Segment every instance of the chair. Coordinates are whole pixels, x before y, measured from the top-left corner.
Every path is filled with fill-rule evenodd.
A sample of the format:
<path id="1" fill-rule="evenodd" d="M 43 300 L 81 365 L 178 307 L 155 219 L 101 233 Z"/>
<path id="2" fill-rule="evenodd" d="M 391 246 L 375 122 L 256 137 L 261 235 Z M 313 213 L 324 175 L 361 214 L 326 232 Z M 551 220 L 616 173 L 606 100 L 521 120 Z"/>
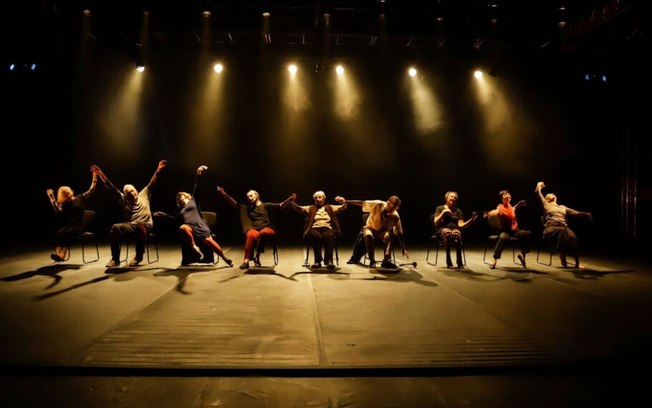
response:
<path id="1" fill-rule="evenodd" d="M 147 261 L 148 265 L 159 261 L 159 249 L 158 238 L 154 231 L 154 228 L 152 228 L 145 239 L 145 248 Z M 126 244 L 125 257 L 124 261 L 127 262 L 129 261 L 129 253 L 130 243 L 134 240 L 133 238 L 127 240 Z M 149 252 L 155 252 L 156 257 L 157 258 L 153 259 Z M 154 249 L 155 250 L 151 251 L 150 246 L 154 244 Z"/>
<path id="2" fill-rule="evenodd" d="M 391 261 L 396 265 L 395 247 L 396 243 L 396 235 L 392 232 L 390 232 L 390 239 L 393 242 L 390 244 L 391 252 Z M 365 266 L 370 266 L 370 264 L 367 253 L 366 248 L 364 254 L 361 264 Z M 370 215 L 369 213 L 363 213 L 362 218 L 363 224 L 363 228 L 364 228 Z M 363 229 L 362 228 L 357 239 L 363 243 L 361 245 L 365 246 L 364 239 Z M 379 239 L 376 239 L 376 243 L 378 243 Z M 384 257 L 384 251 L 383 253 L 383 259 Z"/>
<path id="3" fill-rule="evenodd" d="M 556 245 L 548 239 L 542 233 L 542 237 L 537 249 L 537 255 L 536 260 L 539 264 L 548 266 L 552 266 L 553 257 L 556 248 L 555 247 Z M 547 263 L 540 261 L 541 252 L 544 251 L 546 246 L 550 247 L 549 248 L 549 258 Z M 541 223 L 544 228 L 545 226 L 545 216 L 541 216 Z"/>
<path id="4" fill-rule="evenodd" d="M 96 215 L 95 211 L 91 210 L 84 210 L 84 230 L 77 238 L 80 242 L 81 246 L 83 263 L 90 263 L 95 262 L 99 260 L 99 249 L 96 235 L 92 230 L 96 219 Z M 86 250 L 86 246 L 92 243 L 95 247 L 96 253 L 96 257 L 87 261 L 85 252 Z M 69 260 L 71 251 L 68 251 L 66 258 L 63 260 L 65 261 Z"/>
<path id="5" fill-rule="evenodd" d="M 312 249 L 312 244 L 311 242 L 307 240 L 306 245 L 306 253 L 304 262 L 303 266 L 305 267 L 309 267 L 311 265 L 309 261 L 309 257 Z M 337 239 L 335 239 L 334 242 L 333 255 L 333 259 L 335 263 L 335 265 L 339 266 L 339 254 L 338 250 Z"/>
<path id="6" fill-rule="evenodd" d="M 443 237 L 439 234 L 435 234 L 430 237 L 430 243 L 427 248 L 426 261 L 429 265 L 437 266 L 438 260 L 439 249 L 445 245 Z M 461 242 L 461 248 L 463 266 L 464 264 L 466 267 L 466 258 L 464 245 L 462 240 Z M 429 258 L 431 250 L 435 252 L 435 258 L 434 262 L 430 262 Z"/>
<path id="7" fill-rule="evenodd" d="M 488 224 L 493 230 L 500 231 L 500 222 L 498 216 L 497 210 L 493 210 L 489 212 L 487 219 Z M 495 246 L 499 238 L 499 232 L 496 234 L 492 234 L 488 236 L 488 243 L 484 250 L 483 259 L 483 263 L 490 265 L 490 263 L 486 261 L 486 255 L 489 248 Z M 520 239 L 511 235 L 506 241 L 507 245 L 511 244 L 512 250 L 512 259 L 515 264 L 520 264 L 516 258 L 516 244 Z"/>

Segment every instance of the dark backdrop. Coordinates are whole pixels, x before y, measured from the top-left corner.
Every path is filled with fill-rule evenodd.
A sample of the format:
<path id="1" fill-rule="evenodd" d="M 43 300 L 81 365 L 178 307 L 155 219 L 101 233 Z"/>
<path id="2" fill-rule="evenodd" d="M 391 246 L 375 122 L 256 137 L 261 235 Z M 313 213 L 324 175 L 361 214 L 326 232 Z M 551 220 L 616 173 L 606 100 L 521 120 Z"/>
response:
<path id="1" fill-rule="evenodd" d="M 562 204 L 595 214 L 595 222 L 575 224 L 584 246 L 597 246 L 630 239 L 625 232 L 623 184 L 633 163 L 638 189 L 637 242 L 648 236 L 649 176 L 648 137 L 650 127 L 644 95 L 649 94 L 649 81 L 644 74 L 648 60 L 629 55 L 597 65 L 579 55 L 572 56 L 511 52 L 491 60 L 492 74 L 487 77 L 501 90 L 483 105 L 475 95 L 471 69 L 484 60 L 471 52 L 465 55 L 440 53 L 394 56 L 350 52 L 340 59 L 357 89 L 359 101 L 351 118 L 343 119 L 334 114 L 332 71 L 336 58 L 316 60 L 312 50 L 265 50 L 253 47 L 211 49 L 208 56 L 200 45 L 176 44 L 152 45 L 147 54 L 147 71 L 141 75 L 140 103 L 132 104 L 122 88 L 135 68 L 133 54 L 120 46 L 96 44 L 89 47 L 67 46 L 32 72 L 2 73 L 4 131 L 2 157 L 3 205 L 6 218 L 2 234 L 3 243 L 51 242 L 55 221 L 44 190 L 67 184 L 80 194 L 90 183 L 89 165 L 99 164 L 118 187 L 130 182 L 140 189 L 147 183 L 160 159 L 170 160 L 153 193 L 152 209 L 174 212 L 174 193 L 192 188 L 196 166 L 204 163 L 210 168 L 203 181 L 202 208 L 218 212 L 218 234 L 223 243 L 241 244 L 241 235 L 235 211 L 218 198 L 214 186 L 223 185 L 230 194 L 241 201 L 249 188 L 258 190 L 265 201 L 279 202 L 295 191 L 300 204 L 310 204 L 313 190 L 323 189 L 331 202 L 336 194 L 352 199 L 385 199 L 394 193 L 402 198 L 401 214 L 409 246 L 424 246 L 431 231 L 428 218 L 448 190 L 457 190 L 465 216 L 495 208 L 501 188 L 511 190 L 515 202 L 525 198 L 530 204 L 518 213 L 522 227 L 538 231 L 540 210 L 534 192 L 536 182 L 543 179 Z M 425 109 L 438 115 L 427 129 L 415 125 L 415 111 L 406 74 L 409 63 L 419 67 L 418 82 L 432 90 L 437 105 Z M 99 231 L 106 237 L 109 225 L 121 217 L 114 197 L 100 185 L 89 206 L 100 213 Z M 306 85 L 303 102 L 294 105 L 285 99 L 285 66 L 290 58 L 300 66 L 300 82 Z M 226 64 L 219 92 L 206 97 L 208 63 L 218 57 Z M 298 243 L 302 222 L 300 215 L 287 211 L 281 232 L 286 243 Z M 354 206 L 342 215 L 346 243 L 351 243 L 360 226 L 360 209 Z M 482 239 L 488 231 L 481 219 L 466 232 L 469 241 Z M 586 72 L 606 73 L 608 80 L 583 80 Z M 161 222 L 163 236 L 175 240 L 174 227 Z"/>

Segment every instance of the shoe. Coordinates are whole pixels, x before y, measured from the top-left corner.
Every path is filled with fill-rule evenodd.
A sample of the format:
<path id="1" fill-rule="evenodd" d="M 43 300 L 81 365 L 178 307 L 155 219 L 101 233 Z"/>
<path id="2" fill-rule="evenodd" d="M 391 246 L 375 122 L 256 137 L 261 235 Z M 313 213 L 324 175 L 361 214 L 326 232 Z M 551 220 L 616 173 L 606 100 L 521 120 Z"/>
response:
<path id="1" fill-rule="evenodd" d="M 378 266 L 376 261 L 374 260 L 369 260 L 369 268 L 376 268 Z"/>
<path id="2" fill-rule="evenodd" d="M 254 262 L 254 266 L 257 267 L 261 267 L 261 263 L 260 263 L 259 259 L 255 259 Z"/>
<path id="3" fill-rule="evenodd" d="M 233 267 L 233 264 L 232 260 L 228 259 L 229 258 L 224 258 L 225 263 L 230 267 Z"/>
<path id="4" fill-rule="evenodd" d="M 526 263 L 525 258 L 524 256 L 519 254 L 517 257 L 519 261 L 522 265 L 524 267 L 526 267 Z"/>
<path id="5" fill-rule="evenodd" d="M 358 264 L 360 262 L 360 258 L 355 258 L 354 257 L 350 258 L 347 262 L 347 264 Z"/>
<path id="6" fill-rule="evenodd" d="M 135 258 L 129 262 L 129 266 L 131 267 L 135 267 L 139 265 L 142 260 L 143 259 Z"/>
<path id="7" fill-rule="evenodd" d="M 565 255 L 560 255 L 560 260 L 563 268 L 567 268 L 568 267 L 567 260 Z"/>
<path id="8" fill-rule="evenodd" d="M 110 262 L 106 264 L 106 267 L 110 268 L 114 267 L 118 267 L 119 266 L 119 262 L 113 259 L 112 258 Z"/>
<path id="9" fill-rule="evenodd" d="M 55 253 L 52 253 L 50 256 L 51 259 L 55 262 L 61 262 L 64 260 L 60 256 Z"/>
<path id="10" fill-rule="evenodd" d="M 397 266 L 392 262 L 388 259 L 384 259 L 381 264 L 381 267 L 387 269 L 397 269 Z"/>
<path id="11" fill-rule="evenodd" d="M 312 264 L 310 268 L 312 269 L 316 269 L 321 268 L 321 263 L 318 263 L 316 262 Z"/>
<path id="12" fill-rule="evenodd" d="M 464 269 L 464 265 L 462 263 L 458 263 L 457 265 L 457 269 Z"/>
<path id="13" fill-rule="evenodd" d="M 249 267 L 249 262 L 247 261 L 243 262 L 239 267 L 239 269 L 248 269 Z"/>
<path id="14" fill-rule="evenodd" d="M 493 259 L 489 266 L 491 270 L 496 268 L 497 260 L 495 259 Z"/>
<path id="15" fill-rule="evenodd" d="M 454 267 L 452 261 L 447 261 L 447 268 L 449 269 L 453 269 Z"/>
<path id="16" fill-rule="evenodd" d="M 335 264 L 331 261 L 328 261 L 326 267 L 328 268 L 326 269 L 332 270 L 336 268 Z"/>
<path id="17" fill-rule="evenodd" d="M 201 250 L 197 245 L 193 245 L 192 247 L 195 252 L 199 255 L 199 261 L 203 260 L 204 256 L 202 251 Z"/>

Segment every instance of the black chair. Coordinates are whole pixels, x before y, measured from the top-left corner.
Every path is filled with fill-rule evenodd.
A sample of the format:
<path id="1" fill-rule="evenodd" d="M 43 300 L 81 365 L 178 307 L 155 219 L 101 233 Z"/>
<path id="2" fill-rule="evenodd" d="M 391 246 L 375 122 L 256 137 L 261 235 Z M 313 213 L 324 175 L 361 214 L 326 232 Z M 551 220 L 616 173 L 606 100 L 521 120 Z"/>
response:
<path id="1" fill-rule="evenodd" d="M 428 264 L 433 266 L 437 266 L 438 262 L 438 256 L 440 247 L 445 247 L 445 242 L 443 238 L 440 234 L 435 234 L 430 237 L 430 242 L 427 249 L 426 260 Z M 463 241 L 461 241 L 461 245 L 462 261 L 464 266 L 467 265 L 466 261 L 466 257 L 464 245 Z M 435 252 L 435 258 L 433 263 L 429 259 L 431 250 Z"/>
<path id="2" fill-rule="evenodd" d="M 536 260 L 539 264 L 548 266 L 552 266 L 553 256 L 556 251 L 556 244 L 549 239 L 545 237 L 542 232 L 542 236 L 537 249 L 537 255 Z M 546 246 L 549 254 L 549 258 L 547 263 L 540 261 L 541 252 L 546 251 Z M 541 216 L 541 224 L 545 229 L 545 216 Z"/>
<path id="3" fill-rule="evenodd" d="M 427 248 L 426 258 L 426 262 L 430 265 L 437 266 L 438 260 L 438 256 L 440 247 L 444 247 L 445 242 L 441 234 L 435 233 L 430 238 L 429 244 Z M 463 265 L 467 266 L 464 246 L 463 241 L 461 241 L 461 248 Z M 434 262 L 430 262 L 429 258 L 431 250 L 435 252 L 435 258 Z M 430 217 L 430 221 L 431 225 L 434 225 L 434 213 Z"/>
<path id="4" fill-rule="evenodd" d="M 157 236 L 154 231 L 154 228 L 152 228 L 145 239 L 145 248 L 147 263 L 151 264 L 159 261 L 159 241 Z M 129 263 L 129 254 L 130 244 L 136 239 L 131 238 L 126 241 L 125 257 L 124 261 Z M 157 258 L 153 259 L 153 255 L 149 255 L 152 251 Z M 153 251 L 151 248 L 152 244 L 154 247 Z"/>
<path id="5" fill-rule="evenodd" d="M 309 257 L 312 250 L 312 244 L 311 242 L 307 240 L 306 245 L 306 253 L 304 262 L 303 266 L 305 267 L 309 267 L 311 265 L 309 261 Z M 335 265 L 339 266 L 339 254 L 337 242 L 337 239 L 334 240 L 333 256 L 335 264 Z"/>
<path id="6" fill-rule="evenodd" d="M 484 250 L 483 259 L 483 263 L 490 265 L 491 263 L 486 261 L 487 252 L 489 248 L 494 248 L 499 238 L 499 233 L 500 223 L 497 212 L 490 211 L 487 218 L 487 221 L 490 228 L 499 232 L 496 234 L 492 234 L 488 236 L 488 243 Z M 516 258 L 516 247 L 520 239 L 514 236 L 510 236 L 506 241 L 506 246 L 510 245 L 512 249 L 512 257 L 513 263 L 520 265 Z"/>
<path id="7" fill-rule="evenodd" d="M 84 210 L 84 230 L 77 238 L 80 242 L 82 254 L 83 263 L 90 263 L 95 262 L 99 260 L 99 250 L 97 238 L 96 234 L 92 231 L 96 220 L 96 215 L 95 211 L 91 210 Z M 88 245 L 94 245 L 96 252 L 96 258 L 87 260 L 85 252 Z M 69 260 L 71 251 L 69 250 L 64 261 Z"/>
<path id="8" fill-rule="evenodd" d="M 364 247 L 364 227 L 367 223 L 367 220 L 371 214 L 367 213 L 362 213 L 362 219 L 363 227 L 358 235 L 357 242 L 360 242 Z M 391 254 L 391 261 L 396 265 L 395 247 L 397 243 L 396 241 L 397 239 L 396 235 L 392 232 L 390 232 L 390 240 L 393 240 L 390 244 Z M 370 262 L 367 255 L 366 248 L 361 263 L 364 266 L 370 266 Z M 383 259 L 384 257 L 384 244 L 381 240 L 375 239 L 375 243 L 383 245 Z"/>

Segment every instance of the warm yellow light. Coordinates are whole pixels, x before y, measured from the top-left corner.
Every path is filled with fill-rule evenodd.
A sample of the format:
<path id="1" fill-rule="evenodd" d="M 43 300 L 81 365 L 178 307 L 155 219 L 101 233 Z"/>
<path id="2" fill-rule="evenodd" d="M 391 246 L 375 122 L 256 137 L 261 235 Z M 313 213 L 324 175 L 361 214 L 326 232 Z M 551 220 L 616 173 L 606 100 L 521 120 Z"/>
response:
<path id="1" fill-rule="evenodd" d="M 411 77 L 412 77 L 416 76 L 417 72 L 417 71 L 414 67 L 410 67 L 408 72 Z"/>
<path id="2" fill-rule="evenodd" d="M 477 79 L 481 79 L 483 76 L 483 72 L 480 70 L 476 70 L 474 73 L 474 77 Z"/>
<path id="3" fill-rule="evenodd" d="M 289 64 L 288 70 L 292 75 L 296 74 L 296 73 L 298 69 L 296 65 L 292 64 L 290 66 Z"/>
<path id="4" fill-rule="evenodd" d="M 145 66 L 143 65 L 137 65 L 136 70 L 139 72 L 144 72 L 145 70 Z"/>
<path id="5" fill-rule="evenodd" d="M 218 63 L 216 63 L 213 68 L 214 72 L 219 73 L 221 73 L 223 70 L 224 69 L 222 64 Z"/>
<path id="6" fill-rule="evenodd" d="M 343 75 L 344 73 L 344 68 L 340 65 L 339 64 L 336 68 L 336 73 L 339 75 Z"/>

